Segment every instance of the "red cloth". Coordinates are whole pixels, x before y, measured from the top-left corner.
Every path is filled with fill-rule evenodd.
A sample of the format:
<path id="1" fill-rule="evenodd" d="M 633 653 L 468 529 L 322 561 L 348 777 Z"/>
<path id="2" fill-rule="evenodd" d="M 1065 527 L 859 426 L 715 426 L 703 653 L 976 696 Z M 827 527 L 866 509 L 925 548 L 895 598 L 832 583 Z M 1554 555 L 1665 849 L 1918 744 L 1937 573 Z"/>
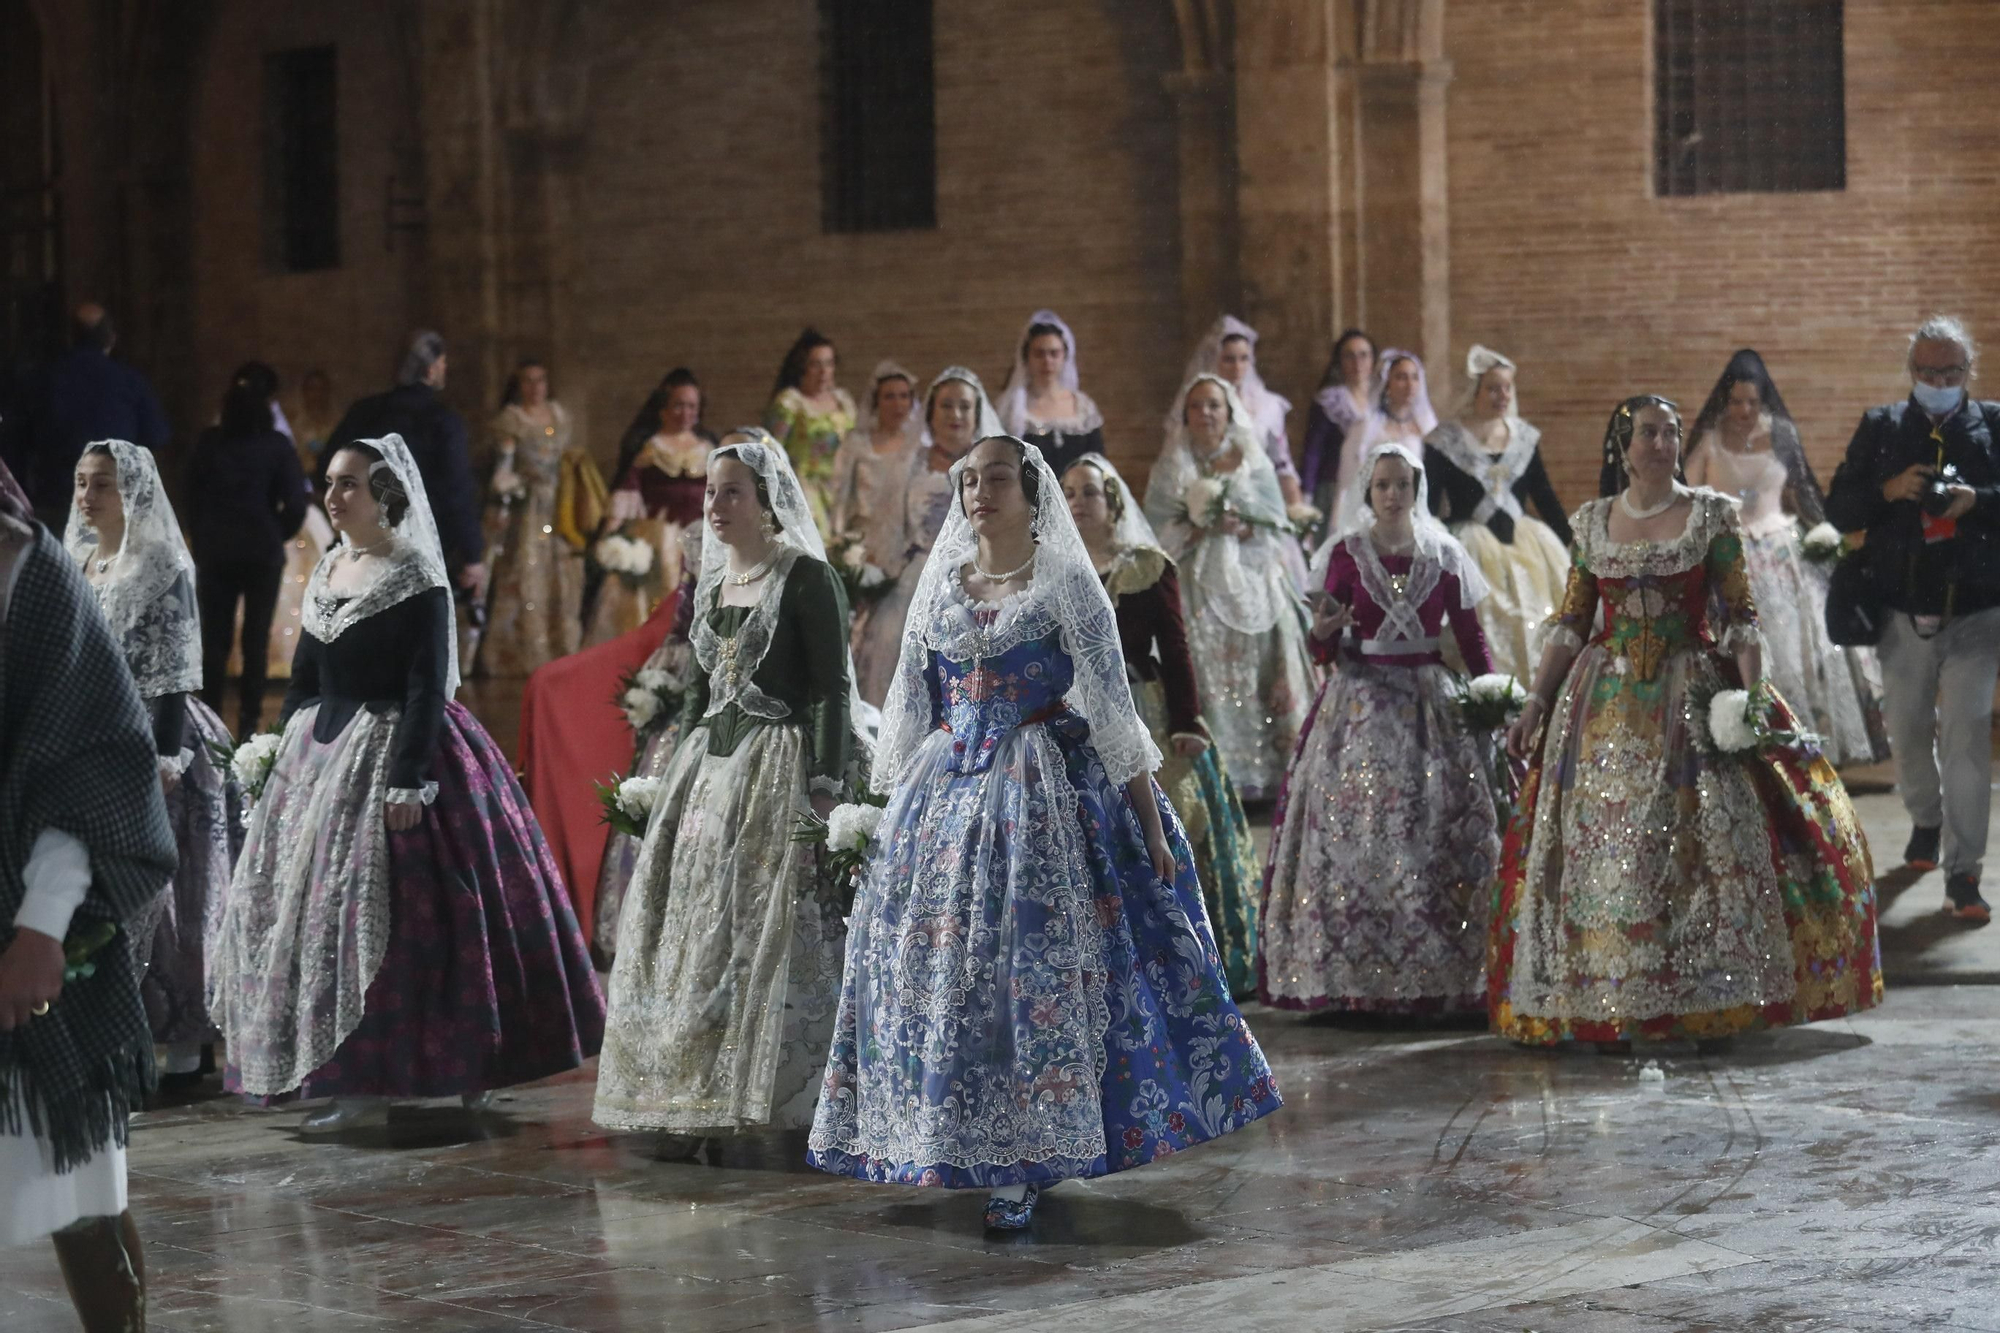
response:
<path id="1" fill-rule="evenodd" d="M 1427 636 L 1436 637 L 1448 619 L 1467 670 L 1472 675 L 1489 674 L 1493 668 L 1483 631 L 1473 610 L 1463 606 L 1458 577 L 1448 572 L 1440 574 L 1436 585 L 1416 612 Z M 1363 585 L 1356 561 L 1344 542 L 1331 553 L 1324 589 L 1337 601 L 1351 607 L 1355 615 L 1354 640 L 1375 638 L 1388 616 L 1385 609 L 1376 604 Z M 1368 659 L 1376 665 L 1420 665 L 1441 660 L 1436 652 L 1425 654 L 1378 655 Z M 1321 663 L 1333 662 L 1340 638 L 1311 639 L 1311 653 Z M 1381 555 L 1383 569 L 1393 576 L 1409 572 L 1412 556 Z"/>
<path id="2" fill-rule="evenodd" d="M 593 910 L 607 834 L 593 783 L 626 771 L 632 760 L 636 739 L 614 697 L 621 679 L 641 668 L 672 631 L 681 593 L 665 598 L 645 623 L 625 635 L 549 663 L 530 675 L 522 699 L 519 751 L 528 797 L 565 878 L 585 940 L 594 938 Z"/>

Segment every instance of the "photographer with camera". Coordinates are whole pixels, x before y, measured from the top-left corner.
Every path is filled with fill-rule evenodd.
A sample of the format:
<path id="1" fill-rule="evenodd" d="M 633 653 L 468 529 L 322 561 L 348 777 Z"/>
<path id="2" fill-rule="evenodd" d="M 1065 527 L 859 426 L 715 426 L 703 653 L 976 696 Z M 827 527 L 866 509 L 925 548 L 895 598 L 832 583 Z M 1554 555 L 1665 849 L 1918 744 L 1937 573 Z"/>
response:
<path id="1" fill-rule="evenodd" d="M 2000 671 L 2000 414 L 2000 403 L 1975 401 L 1969 393 L 1977 350 L 1962 322 L 1934 315 L 1911 334 L 1908 361 L 1913 390 L 1906 401 L 1869 410 L 1856 430 L 1825 502 L 1826 518 L 1844 533 L 1864 530 L 1868 593 L 1879 602 L 1886 717 L 1902 798 L 1915 826 L 1904 855 L 1907 865 L 1927 869 L 1942 863 L 1947 873 L 1947 915 L 1981 925 L 1992 915 L 1978 889 L 1991 805 L 1991 730 L 1996 673 Z"/>

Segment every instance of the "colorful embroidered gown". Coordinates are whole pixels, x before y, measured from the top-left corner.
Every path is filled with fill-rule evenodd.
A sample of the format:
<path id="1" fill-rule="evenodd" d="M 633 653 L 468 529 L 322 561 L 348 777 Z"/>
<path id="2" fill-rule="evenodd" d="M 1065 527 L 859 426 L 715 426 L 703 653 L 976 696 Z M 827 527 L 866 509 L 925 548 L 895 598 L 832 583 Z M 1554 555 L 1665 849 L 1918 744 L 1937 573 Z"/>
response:
<path id="1" fill-rule="evenodd" d="M 835 406 L 829 411 L 820 411 L 796 388 L 782 389 L 766 408 L 763 425 L 785 448 L 824 539 L 831 541 L 833 534 L 832 512 L 835 459 L 843 438 L 856 427 L 858 415 L 853 401 L 843 388 L 832 390 Z"/>
<path id="2" fill-rule="evenodd" d="M 852 911 L 842 995 L 808 1155 L 814 1166 L 867 1180 L 960 1188 L 1048 1182 L 1125 1170 L 1243 1127 L 1281 1104 L 1266 1061 L 1229 994 L 1184 835 L 1166 797 L 1153 790 L 1178 866 L 1172 885 L 1153 873 L 1139 820 L 1091 747 L 1088 727 L 1063 704 L 1075 671 L 1060 630 L 1006 646 L 1010 608 L 974 605 L 960 586 L 938 614 L 959 620 L 951 641 L 984 642 L 999 651 L 957 659 L 933 650 L 926 670 L 938 727 L 920 745 L 891 796 Z"/>
<path id="3" fill-rule="evenodd" d="M 1164 758 L 1155 778 L 1179 815 L 1191 845 L 1209 919 L 1233 995 L 1254 995 L 1257 984 L 1257 901 L 1261 891 L 1261 871 L 1246 814 L 1229 773 L 1201 715 L 1176 572 L 1162 551 L 1143 548 L 1122 551 L 1102 577 L 1113 605 L 1136 707 Z M 1192 761 L 1179 754 L 1173 744 L 1182 735 L 1211 741 Z"/>
<path id="4" fill-rule="evenodd" d="M 1357 616 L 1353 640 L 1313 640 L 1315 656 L 1333 664 L 1302 734 L 1274 816 L 1261 933 L 1262 999 L 1277 1008 L 1413 1014 L 1477 1011 L 1483 1006 L 1487 920 L 1501 837 L 1480 745 L 1461 719 L 1449 670 L 1442 664 L 1439 633 L 1448 617 L 1467 669 L 1481 675 L 1492 668 L 1477 614 L 1464 604 L 1459 578 L 1426 558 L 1378 554 L 1364 532 L 1347 538 L 1332 550 L 1324 590 Z"/>
<path id="5" fill-rule="evenodd" d="M 1873 1006 L 1882 996 L 1871 864 L 1852 806 L 1830 765 L 1816 752 L 1793 745 L 1769 745 L 1748 758 L 1703 754 L 1701 695 L 1738 684 L 1728 656 L 1759 634 L 1735 503 L 1716 493 L 1697 489 L 1685 532 L 1676 540 L 1614 543 L 1606 530 L 1613 500 L 1593 500 L 1574 515 L 1575 558 L 1553 635 L 1581 649 L 1559 693 L 1505 842 L 1489 955 L 1489 1013 L 1497 1032 L 1525 1043 L 1721 1037 L 1742 1030 L 1834 1018 Z M 1773 699 L 1767 720 L 1780 731 L 1799 727 L 1783 699 Z"/>

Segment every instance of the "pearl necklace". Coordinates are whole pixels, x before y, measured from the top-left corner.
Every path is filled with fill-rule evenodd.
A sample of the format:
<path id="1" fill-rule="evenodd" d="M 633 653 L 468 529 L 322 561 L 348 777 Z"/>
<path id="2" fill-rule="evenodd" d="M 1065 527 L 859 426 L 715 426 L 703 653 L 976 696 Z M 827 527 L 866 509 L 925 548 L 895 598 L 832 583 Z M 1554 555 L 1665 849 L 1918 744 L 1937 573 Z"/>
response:
<path id="1" fill-rule="evenodd" d="M 976 556 L 973 562 L 975 572 L 991 583 L 1000 584 L 1011 582 L 1028 572 L 1034 563 L 1038 551 L 1032 550 L 1027 560 L 1015 569 L 1004 573 L 996 573 L 990 572 L 980 565 Z"/>
<path id="2" fill-rule="evenodd" d="M 1664 513 L 1680 500 L 1683 492 L 1677 484 L 1665 500 L 1656 505 L 1650 506 L 1642 510 L 1635 507 L 1630 500 L 1630 488 L 1621 491 L 1618 497 L 1619 507 L 1631 518 L 1636 521 L 1644 521 Z"/>
<path id="3" fill-rule="evenodd" d="M 387 548 L 393 540 L 392 536 L 387 535 L 372 545 L 363 546 L 350 540 L 347 553 L 350 561 L 356 562 L 364 556 L 371 556 Z"/>
<path id="4" fill-rule="evenodd" d="M 738 573 L 732 573 L 728 576 L 734 586 L 743 587 L 760 580 L 768 575 L 779 557 L 781 550 L 775 550 L 751 569 Z"/>

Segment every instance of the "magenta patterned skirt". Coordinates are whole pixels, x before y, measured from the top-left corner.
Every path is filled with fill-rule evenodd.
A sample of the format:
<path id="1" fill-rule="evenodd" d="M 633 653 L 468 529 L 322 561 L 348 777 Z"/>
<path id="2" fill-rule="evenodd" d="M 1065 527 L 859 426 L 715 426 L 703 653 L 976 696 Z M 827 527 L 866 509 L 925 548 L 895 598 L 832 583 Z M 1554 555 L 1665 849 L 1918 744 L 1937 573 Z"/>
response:
<path id="1" fill-rule="evenodd" d="M 289 1097 L 359 1096 L 442 1097 L 515 1085 L 572 1069 L 599 1051 L 604 1027 L 603 999 L 571 901 L 533 812 L 505 757 L 470 712 L 454 701 L 448 705 L 433 773 L 439 792 L 416 829 L 388 835 L 390 911 L 388 950 L 366 989 L 361 1022 Z"/>

